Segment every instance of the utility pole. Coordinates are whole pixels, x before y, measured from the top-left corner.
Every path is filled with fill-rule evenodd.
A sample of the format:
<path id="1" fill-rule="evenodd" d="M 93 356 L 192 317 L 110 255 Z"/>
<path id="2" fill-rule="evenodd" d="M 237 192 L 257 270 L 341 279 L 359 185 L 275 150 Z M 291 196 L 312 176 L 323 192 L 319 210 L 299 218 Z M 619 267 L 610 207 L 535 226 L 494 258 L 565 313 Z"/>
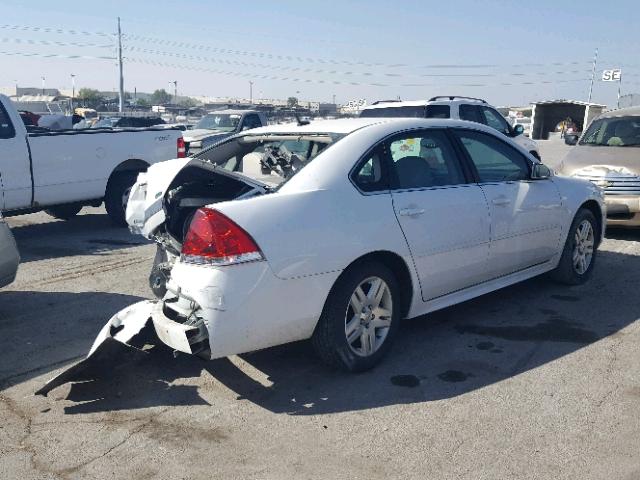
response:
<path id="1" fill-rule="evenodd" d="M 15 86 L 15 96 L 18 97 L 18 80 L 14 80 Z"/>
<path id="2" fill-rule="evenodd" d="M 124 87 L 123 70 L 122 47 L 122 37 L 120 21 L 120 17 L 117 17 L 118 37 L 118 54 L 119 76 L 119 112 L 123 112 L 124 108 Z"/>
<path id="3" fill-rule="evenodd" d="M 334 93 L 332 96 L 332 102 L 335 106 L 336 103 L 335 98 L 336 100 L 336 96 Z"/>
<path id="4" fill-rule="evenodd" d="M 620 76 L 618 89 L 617 98 L 617 107 L 619 110 L 620 106 L 621 90 L 622 76 L 622 72 L 620 72 Z"/>
<path id="5" fill-rule="evenodd" d="M 71 113 L 73 116 L 74 111 L 74 107 L 75 89 L 75 74 L 71 74 L 72 91 L 71 104 Z"/>
<path id="6" fill-rule="evenodd" d="M 42 96 L 46 95 L 45 94 L 45 77 L 43 76 L 41 77 L 42 83 Z"/>
<path id="7" fill-rule="evenodd" d="M 588 99 L 588 103 L 591 103 L 593 86 L 595 78 L 596 69 L 598 53 L 598 47 L 597 49 L 596 47 L 593 61 L 592 74 L 590 84 Z"/>
<path id="8" fill-rule="evenodd" d="M 174 85 L 174 104 L 178 105 L 177 104 L 177 87 L 178 81 L 176 80 L 174 81 L 170 81 L 169 83 Z"/>
<path id="9" fill-rule="evenodd" d="M 249 81 L 250 91 L 250 104 L 253 104 L 252 97 L 252 91 L 253 83 L 254 83 L 253 81 Z"/>

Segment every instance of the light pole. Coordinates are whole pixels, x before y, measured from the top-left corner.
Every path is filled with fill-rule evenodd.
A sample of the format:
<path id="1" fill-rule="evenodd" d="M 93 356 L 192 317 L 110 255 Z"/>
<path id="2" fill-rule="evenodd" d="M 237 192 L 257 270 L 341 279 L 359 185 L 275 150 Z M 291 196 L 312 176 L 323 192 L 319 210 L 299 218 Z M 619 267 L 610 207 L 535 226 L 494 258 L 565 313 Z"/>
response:
<path id="1" fill-rule="evenodd" d="M 46 95 L 45 94 L 45 77 L 43 76 L 41 77 L 42 83 L 42 96 Z"/>
<path id="2" fill-rule="evenodd" d="M 14 80 L 15 86 L 15 96 L 18 97 L 18 80 Z"/>
<path id="3" fill-rule="evenodd" d="M 174 85 L 174 104 L 177 104 L 177 87 L 178 81 L 176 80 L 174 81 L 169 81 L 169 83 Z"/>
<path id="4" fill-rule="evenodd" d="M 249 81 L 250 91 L 250 104 L 254 103 L 253 102 L 252 99 L 252 91 L 253 83 L 254 83 L 253 81 Z"/>
<path id="5" fill-rule="evenodd" d="M 76 75 L 74 74 L 70 74 L 72 87 L 71 106 L 71 112 L 72 116 L 74 112 L 74 108 L 75 88 L 75 79 Z"/>

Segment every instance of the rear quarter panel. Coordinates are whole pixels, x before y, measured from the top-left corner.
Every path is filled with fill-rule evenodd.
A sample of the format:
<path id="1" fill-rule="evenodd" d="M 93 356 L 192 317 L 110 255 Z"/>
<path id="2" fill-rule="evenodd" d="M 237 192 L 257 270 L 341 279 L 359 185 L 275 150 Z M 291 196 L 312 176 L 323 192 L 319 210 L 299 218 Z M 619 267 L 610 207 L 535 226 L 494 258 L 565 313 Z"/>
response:
<path id="1" fill-rule="evenodd" d="M 250 199 L 221 203 L 214 207 L 231 218 L 251 234 L 263 252 L 275 275 L 283 279 L 314 275 L 342 270 L 359 257 L 368 253 L 382 250 L 394 252 L 403 257 L 410 267 L 411 263 L 410 254 L 394 213 L 390 194 L 362 195 L 351 184 L 340 190 L 317 190 L 283 193 L 276 193 Z"/>

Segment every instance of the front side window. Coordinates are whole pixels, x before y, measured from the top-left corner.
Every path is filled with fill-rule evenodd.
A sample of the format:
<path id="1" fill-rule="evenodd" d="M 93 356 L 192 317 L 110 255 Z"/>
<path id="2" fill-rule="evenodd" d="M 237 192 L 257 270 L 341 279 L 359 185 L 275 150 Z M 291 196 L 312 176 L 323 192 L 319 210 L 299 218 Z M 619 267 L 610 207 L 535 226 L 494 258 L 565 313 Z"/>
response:
<path id="1" fill-rule="evenodd" d="M 482 110 L 484 117 L 486 125 L 487 125 L 501 132 L 501 133 L 508 134 L 510 130 L 508 123 L 500 113 L 488 107 L 483 107 Z"/>
<path id="2" fill-rule="evenodd" d="M 393 172 L 394 188 L 401 189 L 423 188 L 461 184 L 466 182 L 455 152 L 446 135 L 442 130 L 430 130 L 417 133 L 404 134 L 389 143 L 390 164 Z"/>
<path id="3" fill-rule="evenodd" d="M 530 178 L 528 162 L 522 154 L 503 141 L 489 134 L 468 130 L 456 130 L 456 133 L 469 156 L 477 171 L 481 183 L 526 180 Z"/>
<path id="4" fill-rule="evenodd" d="M 589 127 L 580 142 L 580 145 L 626 147 L 624 146 L 635 147 L 640 146 L 640 117 L 630 117 L 618 117 L 604 118 L 594 121 Z"/>
<path id="5" fill-rule="evenodd" d="M 15 137 L 15 130 L 11 121 L 3 105 L 0 104 L 0 138 L 7 139 Z"/>

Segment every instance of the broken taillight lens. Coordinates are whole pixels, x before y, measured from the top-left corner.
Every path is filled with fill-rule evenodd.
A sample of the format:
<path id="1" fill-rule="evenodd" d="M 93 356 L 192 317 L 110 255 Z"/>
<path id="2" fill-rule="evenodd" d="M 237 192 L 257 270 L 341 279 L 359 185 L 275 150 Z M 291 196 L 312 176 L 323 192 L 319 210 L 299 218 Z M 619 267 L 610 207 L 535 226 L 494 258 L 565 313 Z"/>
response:
<path id="1" fill-rule="evenodd" d="M 185 158 L 186 154 L 186 146 L 183 137 L 179 137 L 177 140 L 177 158 Z"/>
<path id="2" fill-rule="evenodd" d="M 219 265 L 226 265 L 259 260 L 264 258 L 258 246 L 247 232 L 223 214 L 213 209 L 204 207 L 197 210 L 192 219 L 187 233 L 183 242 L 181 254 L 181 261 L 188 263 Z"/>

